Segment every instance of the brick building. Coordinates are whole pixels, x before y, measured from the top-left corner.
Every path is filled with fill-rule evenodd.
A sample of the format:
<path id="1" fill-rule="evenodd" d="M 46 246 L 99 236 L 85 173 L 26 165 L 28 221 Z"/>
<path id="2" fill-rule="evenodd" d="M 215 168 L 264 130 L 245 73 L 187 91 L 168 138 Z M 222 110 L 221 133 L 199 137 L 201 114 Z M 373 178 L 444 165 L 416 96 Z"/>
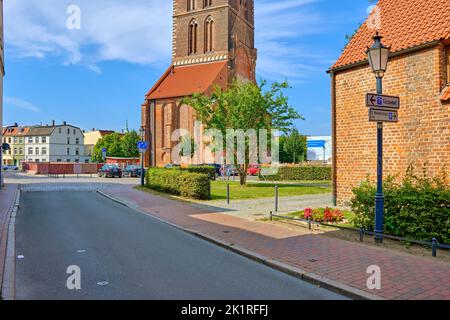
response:
<path id="1" fill-rule="evenodd" d="M 383 37 L 383 43 L 391 47 L 391 55 L 383 83 L 385 94 L 400 96 L 402 105 L 398 124 L 386 124 L 384 131 L 384 174 L 403 174 L 411 163 L 420 168 L 424 163 L 428 163 L 428 175 L 436 175 L 444 167 L 450 169 L 450 0 L 380 0 L 371 16 L 360 28 L 330 71 L 332 88 L 332 112 L 334 184 L 334 196 L 339 204 L 348 202 L 352 195 L 351 190 L 369 174 L 374 180 L 376 176 L 376 123 L 368 123 L 368 111 L 365 105 L 365 93 L 376 92 L 376 81 L 367 61 L 366 54 L 367 47 L 373 44 L 372 38 L 378 30 Z"/>
<path id="2" fill-rule="evenodd" d="M 216 85 L 225 89 L 234 78 L 254 81 L 257 53 L 254 47 L 254 0 L 173 0 L 173 40 L 172 64 L 147 94 L 142 107 L 142 125 L 145 130 L 146 141 L 150 141 L 150 148 L 146 154 L 145 161 L 146 166 L 162 166 L 172 162 L 171 151 L 178 142 L 171 139 L 172 132 L 177 129 L 186 129 L 193 137 L 194 125 L 196 118 L 195 111 L 189 106 L 181 104 L 182 98 L 197 93 L 210 94 Z M 194 161 L 198 163 L 209 162 L 206 154 L 202 152 Z M 202 141 L 200 149 L 204 150 L 205 146 Z"/>

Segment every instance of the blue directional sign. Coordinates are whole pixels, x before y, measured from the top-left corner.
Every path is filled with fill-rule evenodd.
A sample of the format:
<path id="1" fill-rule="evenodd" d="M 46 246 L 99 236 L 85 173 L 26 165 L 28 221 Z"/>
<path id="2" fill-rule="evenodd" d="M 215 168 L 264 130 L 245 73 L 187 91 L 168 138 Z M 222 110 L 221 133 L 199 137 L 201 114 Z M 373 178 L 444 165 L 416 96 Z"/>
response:
<path id="1" fill-rule="evenodd" d="M 326 144 L 326 141 L 324 140 L 311 140 L 307 142 L 307 147 L 310 148 L 325 148 Z"/>
<path id="2" fill-rule="evenodd" d="M 106 147 L 105 149 L 104 147 L 102 150 L 102 153 L 106 153 L 107 151 Z"/>
<path id="3" fill-rule="evenodd" d="M 140 152 L 145 152 L 148 148 L 148 143 L 144 141 L 139 141 L 138 144 L 138 148 Z"/>

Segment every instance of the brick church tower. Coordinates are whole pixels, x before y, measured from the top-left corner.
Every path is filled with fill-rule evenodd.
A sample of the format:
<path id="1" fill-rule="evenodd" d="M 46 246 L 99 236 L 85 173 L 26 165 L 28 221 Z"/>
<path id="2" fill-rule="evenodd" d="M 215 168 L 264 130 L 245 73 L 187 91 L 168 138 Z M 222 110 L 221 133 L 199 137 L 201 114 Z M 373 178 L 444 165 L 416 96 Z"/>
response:
<path id="1" fill-rule="evenodd" d="M 171 151 L 178 141 L 171 141 L 171 135 L 173 131 L 180 128 L 189 131 L 193 136 L 194 124 L 196 119 L 195 112 L 191 107 L 181 104 L 182 98 L 197 93 L 210 94 L 216 85 L 226 89 L 235 78 L 244 81 L 255 81 L 255 73 L 257 52 L 254 46 L 254 0 L 173 0 L 173 28 L 172 51 L 172 64 L 147 94 L 142 107 L 142 125 L 145 130 L 146 140 L 150 142 L 150 148 L 145 157 L 145 166 L 162 166 L 172 162 Z M 194 160 L 198 163 L 208 163 L 203 155 L 198 159 Z M 202 141 L 201 150 L 205 147 Z"/>

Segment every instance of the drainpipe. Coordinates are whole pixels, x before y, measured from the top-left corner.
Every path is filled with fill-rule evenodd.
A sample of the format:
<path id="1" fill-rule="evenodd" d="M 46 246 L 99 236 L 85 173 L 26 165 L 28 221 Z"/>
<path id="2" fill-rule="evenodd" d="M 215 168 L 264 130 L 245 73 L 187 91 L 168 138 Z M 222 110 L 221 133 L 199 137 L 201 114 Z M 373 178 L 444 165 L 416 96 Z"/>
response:
<path id="1" fill-rule="evenodd" d="M 331 106 L 332 128 L 332 200 L 333 206 L 337 206 L 337 160 L 336 162 L 337 157 L 336 154 L 337 148 L 336 125 L 336 76 L 334 71 L 330 71 L 331 81 Z"/>

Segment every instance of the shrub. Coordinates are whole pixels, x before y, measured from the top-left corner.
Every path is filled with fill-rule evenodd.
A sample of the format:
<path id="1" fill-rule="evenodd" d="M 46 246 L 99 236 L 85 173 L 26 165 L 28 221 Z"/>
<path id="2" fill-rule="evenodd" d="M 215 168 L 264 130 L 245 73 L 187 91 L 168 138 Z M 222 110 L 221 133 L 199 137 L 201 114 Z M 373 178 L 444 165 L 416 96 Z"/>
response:
<path id="1" fill-rule="evenodd" d="M 182 170 L 164 169 L 149 169 L 146 174 L 146 186 L 151 189 L 166 193 L 195 199 L 206 200 L 210 199 L 211 195 L 211 183 L 208 175 L 190 172 Z"/>
<path id="2" fill-rule="evenodd" d="M 429 241 L 433 238 L 437 238 L 442 243 L 450 243 L 450 189 L 444 172 L 441 176 L 430 179 L 425 173 L 420 177 L 416 176 L 411 166 L 402 181 L 398 182 L 396 177 L 390 176 L 384 182 L 385 207 L 384 220 L 385 233 L 410 239 Z M 354 196 L 350 204 L 356 216 L 354 223 L 356 227 L 362 227 L 373 232 L 374 226 L 375 204 L 376 185 L 367 179 L 353 190 Z"/>
<path id="3" fill-rule="evenodd" d="M 331 166 L 280 166 L 277 174 L 263 177 L 261 175 L 259 179 L 265 179 L 274 181 L 278 181 L 291 180 L 293 181 L 298 180 L 315 180 L 326 181 L 332 179 L 332 170 Z"/>
<path id="4" fill-rule="evenodd" d="M 189 166 L 188 168 L 182 169 L 192 173 L 198 173 L 205 174 L 209 176 L 211 180 L 216 180 L 216 171 L 215 167 L 211 166 Z"/>

